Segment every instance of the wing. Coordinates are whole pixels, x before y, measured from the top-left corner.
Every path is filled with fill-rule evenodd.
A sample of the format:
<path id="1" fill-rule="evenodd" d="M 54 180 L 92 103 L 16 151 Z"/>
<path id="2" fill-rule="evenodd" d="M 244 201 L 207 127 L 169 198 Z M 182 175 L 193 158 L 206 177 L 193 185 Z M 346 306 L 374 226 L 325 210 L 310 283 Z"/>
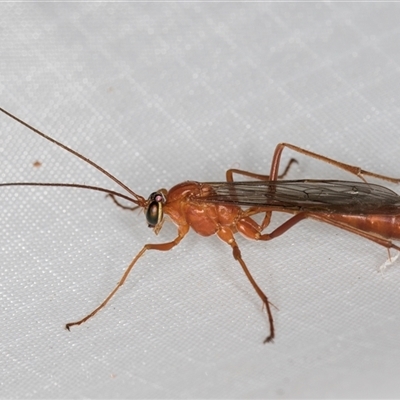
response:
<path id="1" fill-rule="evenodd" d="M 204 196 L 194 199 L 198 201 L 245 206 L 265 207 L 270 210 L 293 211 L 327 212 L 351 214 L 363 214 L 367 213 L 382 214 L 400 213 L 400 196 L 391 190 L 382 186 L 368 183 L 333 180 L 284 180 L 282 181 L 261 181 L 202 183 L 207 189 Z"/>

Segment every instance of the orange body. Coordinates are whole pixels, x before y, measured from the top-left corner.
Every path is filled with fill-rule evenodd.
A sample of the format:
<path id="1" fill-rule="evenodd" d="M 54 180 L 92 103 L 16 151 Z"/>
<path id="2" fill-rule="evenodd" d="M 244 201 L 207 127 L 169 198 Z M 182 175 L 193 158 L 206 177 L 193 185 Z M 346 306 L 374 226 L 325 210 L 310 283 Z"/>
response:
<path id="1" fill-rule="evenodd" d="M 222 229 L 228 229 L 232 233 L 241 232 L 246 238 L 268 240 L 281 234 L 296 223 L 303 219 L 308 218 L 316 219 L 370 238 L 368 234 L 386 239 L 400 239 L 400 213 L 395 215 L 382 215 L 378 214 L 358 215 L 331 213 L 324 213 L 298 212 L 292 223 L 290 222 L 282 229 L 271 234 L 261 234 L 259 225 L 251 218 L 247 212 L 238 206 L 201 201 L 198 200 L 209 195 L 212 189 L 206 184 L 193 181 L 187 181 L 171 188 L 167 194 L 163 212 L 169 216 L 177 226 L 186 225 L 202 236 L 209 236 L 217 233 Z M 266 222 L 262 225 L 263 229 L 268 225 L 270 217 L 272 211 L 270 207 L 259 207 L 256 213 L 267 213 Z M 296 214 L 295 212 L 281 208 L 272 210 Z"/>
<path id="2" fill-rule="evenodd" d="M 379 215 L 381 214 L 359 215 L 333 214 L 323 214 L 326 218 L 325 222 L 332 223 L 330 224 L 338 226 L 339 223 L 353 228 L 357 231 L 374 234 L 386 239 L 400 239 L 400 214 L 392 215 Z M 310 218 L 313 218 L 312 214 Z"/>
<path id="3" fill-rule="evenodd" d="M 196 199 L 200 198 L 208 194 L 207 185 L 192 181 L 188 181 L 177 185 L 170 189 L 167 195 L 167 200 L 163 207 L 164 213 L 170 216 L 170 217 L 177 226 L 186 225 L 190 226 L 195 232 L 203 236 L 209 236 L 217 233 L 219 227 L 223 227 L 230 228 L 233 233 L 237 232 L 236 222 L 242 218 L 243 211 L 240 207 L 231 205 L 226 205 L 202 202 L 196 202 Z"/>

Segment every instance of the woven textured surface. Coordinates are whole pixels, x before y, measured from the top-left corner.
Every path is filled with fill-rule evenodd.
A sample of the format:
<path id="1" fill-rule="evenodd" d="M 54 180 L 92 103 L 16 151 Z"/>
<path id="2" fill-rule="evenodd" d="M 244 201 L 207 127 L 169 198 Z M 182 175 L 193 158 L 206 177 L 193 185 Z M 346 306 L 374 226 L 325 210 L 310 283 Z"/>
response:
<path id="1" fill-rule="evenodd" d="M 271 243 L 257 243 L 238 238 L 242 254 L 257 281 L 275 305 L 276 343 L 262 345 L 269 328 L 259 301 L 228 247 L 215 237 L 203 238 L 191 232 L 175 250 L 165 253 L 148 253 L 140 260 L 126 284 L 103 311 L 83 326 L 64 331 L 64 324 L 82 317 L 102 301 L 144 243 L 168 241 L 175 236 L 175 227 L 167 222 L 157 238 L 147 227 L 142 213 L 122 211 L 101 194 L 71 189 L 39 188 L 1 188 L 0 292 L 1 296 L 1 397 L 18 398 L 157 398 L 201 397 L 205 398 L 330 397 L 398 397 L 400 272 L 399 261 L 380 276 L 379 267 L 387 258 L 386 250 L 362 238 L 316 222 L 305 221 Z M 275 145 L 283 141 L 383 174 L 400 176 L 399 162 L 400 93 L 399 4 L 326 4 L 100 3 L 9 3 L 0 5 L 1 17 L 0 105 L 87 156 L 146 198 L 154 190 L 188 180 L 208 181 L 224 179 L 226 168 L 239 168 L 267 174 Z M 73 182 L 119 188 L 96 170 L 0 114 L 0 181 Z M 288 178 L 352 179 L 347 173 L 298 155 L 299 164 L 293 167 Z M 273 226 L 285 221 L 285 215 L 274 216 Z M 283 155 L 284 164 L 293 153 Z"/>

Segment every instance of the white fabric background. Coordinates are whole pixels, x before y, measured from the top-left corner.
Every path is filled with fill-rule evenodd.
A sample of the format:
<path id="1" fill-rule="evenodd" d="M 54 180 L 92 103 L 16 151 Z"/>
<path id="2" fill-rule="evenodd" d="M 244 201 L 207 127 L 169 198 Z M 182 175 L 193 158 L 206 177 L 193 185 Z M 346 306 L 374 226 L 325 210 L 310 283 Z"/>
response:
<path id="1" fill-rule="evenodd" d="M 158 238 L 147 227 L 142 213 L 123 212 L 100 194 L 71 189 L 37 188 L 1 188 L 1 200 L 1 331 L 0 396 L 11 398 L 182 398 L 399 397 L 400 270 L 398 261 L 381 276 L 378 268 L 388 257 L 385 249 L 357 236 L 311 221 L 305 221 L 271 243 L 257 243 L 238 238 L 243 256 L 256 279 L 280 311 L 273 310 L 276 327 L 276 343 L 262 345 L 269 328 L 259 300 L 227 246 L 216 238 L 202 238 L 192 232 L 171 252 L 146 254 L 111 303 L 92 320 L 67 332 L 64 323 L 83 317 L 103 300 L 144 243 L 167 241 L 175 235 L 175 227 L 167 222 Z M 275 144 L 286 141 L 379 173 L 400 176 L 399 158 L 400 96 L 400 8 L 399 4 L 340 3 L 4 3 L 0 5 L 0 105 L 91 158 L 146 198 L 154 190 L 188 180 L 224 180 L 225 170 L 234 167 L 267 174 Z M 7 117 L 0 114 L 0 182 L 48 181 L 84 183 L 119 188 L 88 165 L 40 138 Z M 289 178 L 354 179 L 346 173 L 298 155 L 300 164 L 292 169 Z M 287 217 L 275 216 L 274 226 Z M 32 166 L 36 159 L 43 164 L 39 169 Z M 283 163 L 293 154 L 286 152 Z"/>

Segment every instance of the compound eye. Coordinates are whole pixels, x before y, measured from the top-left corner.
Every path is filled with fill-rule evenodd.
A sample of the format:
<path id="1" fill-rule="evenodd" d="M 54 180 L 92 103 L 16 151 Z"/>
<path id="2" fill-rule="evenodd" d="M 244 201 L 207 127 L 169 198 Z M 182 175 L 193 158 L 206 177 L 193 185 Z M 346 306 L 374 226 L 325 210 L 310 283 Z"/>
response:
<path id="1" fill-rule="evenodd" d="M 154 228 L 158 223 L 161 219 L 162 215 L 162 204 L 156 201 L 152 201 L 154 202 L 151 202 L 146 212 L 146 219 L 149 227 Z"/>
<path id="2" fill-rule="evenodd" d="M 162 221 L 163 216 L 163 212 L 162 208 L 164 201 L 165 203 L 165 198 L 162 193 L 155 192 L 150 195 L 149 200 L 150 203 L 146 211 L 146 218 L 149 227 L 153 228 Z"/>

